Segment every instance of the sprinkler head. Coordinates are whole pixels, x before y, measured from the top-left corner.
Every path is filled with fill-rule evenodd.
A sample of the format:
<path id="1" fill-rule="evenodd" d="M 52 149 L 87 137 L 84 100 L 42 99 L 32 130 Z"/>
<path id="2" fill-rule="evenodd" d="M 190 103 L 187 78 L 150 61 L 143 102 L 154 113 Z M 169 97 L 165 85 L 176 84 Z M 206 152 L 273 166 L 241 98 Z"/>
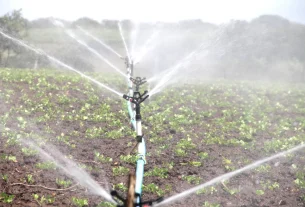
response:
<path id="1" fill-rule="evenodd" d="M 141 96 L 140 92 L 134 92 L 133 96 L 132 97 L 124 94 L 123 97 L 125 100 L 130 101 L 130 102 L 135 104 L 138 105 L 144 101 L 150 96 L 145 94 L 149 93 L 147 92 L 149 91 L 144 91 L 144 92 Z"/>

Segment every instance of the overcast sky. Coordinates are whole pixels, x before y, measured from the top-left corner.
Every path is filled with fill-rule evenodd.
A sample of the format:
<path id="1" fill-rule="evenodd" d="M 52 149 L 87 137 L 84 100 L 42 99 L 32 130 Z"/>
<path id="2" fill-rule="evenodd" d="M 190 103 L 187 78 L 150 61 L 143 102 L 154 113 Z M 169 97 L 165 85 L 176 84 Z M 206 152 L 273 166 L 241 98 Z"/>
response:
<path id="1" fill-rule="evenodd" d="M 216 23 L 217 24 L 227 22 L 233 19 L 250 20 L 263 14 L 274 14 L 282 16 L 292 21 L 299 22 L 305 24 L 305 0 L 0 0 L 0 16 L 14 9 L 18 9 L 22 8 L 24 17 L 31 20 L 42 17 L 52 17 L 70 20 L 75 20 L 81 17 L 88 17 L 100 21 L 103 19 L 130 19 L 138 21 L 176 21 L 186 19 L 201 19 L 206 22 Z"/>

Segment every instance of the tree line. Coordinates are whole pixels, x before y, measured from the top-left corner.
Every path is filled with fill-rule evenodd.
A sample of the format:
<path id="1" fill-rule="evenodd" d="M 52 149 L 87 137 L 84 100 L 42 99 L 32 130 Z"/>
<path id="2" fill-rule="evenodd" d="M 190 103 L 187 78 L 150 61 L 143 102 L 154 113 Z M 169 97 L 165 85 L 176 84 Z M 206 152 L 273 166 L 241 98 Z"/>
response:
<path id="1" fill-rule="evenodd" d="M 143 23 L 139 26 L 141 31 L 146 31 L 148 37 L 152 32 L 154 27 L 159 27 L 162 31 L 151 55 L 147 60 L 147 64 L 141 66 L 151 68 L 157 58 L 159 67 L 155 70 L 159 72 L 169 67 L 198 46 L 199 42 L 214 43 L 207 49 L 207 54 L 198 57 L 188 66 L 191 72 L 196 67 L 195 73 L 213 77 L 219 77 L 229 79 L 263 79 L 298 81 L 305 82 L 305 25 L 296 23 L 276 15 L 264 15 L 249 21 L 232 21 L 224 25 L 216 25 L 197 20 L 189 20 L 176 23 Z M 22 16 L 22 10 L 15 10 L 0 17 L 0 30 L 12 36 L 44 49 L 61 60 L 84 71 L 91 71 L 97 68 L 105 68 L 108 66 L 95 59 L 85 48 L 77 44 L 56 27 L 48 17 L 29 21 Z M 0 67 L 30 68 L 55 67 L 46 58 L 26 50 L 0 35 Z M 108 44 L 123 54 L 124 50 L 117 28 L 118 20 L 105 20 L 101 22 L 85 17 L 72 22 L 62 20 L 68 28 L 81 35 L 76 26 L 81 26 L 101 38 Z M 109 59 L 113 58 L 107 50 L 93 40 L 83 35 L 88 45 L 92 47 Z M 132 33 L 135 29 L 135 24 L 127 19 L 120 22 L 127 33 L 127 37 L 131 37 Z"/>

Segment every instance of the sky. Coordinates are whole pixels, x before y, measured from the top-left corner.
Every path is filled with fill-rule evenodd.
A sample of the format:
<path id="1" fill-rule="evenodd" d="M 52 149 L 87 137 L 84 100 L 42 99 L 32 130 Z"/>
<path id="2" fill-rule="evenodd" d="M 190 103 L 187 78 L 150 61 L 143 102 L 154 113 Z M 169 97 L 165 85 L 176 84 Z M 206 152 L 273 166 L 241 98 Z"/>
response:
<path id="1" fill-rule="evenodd" d="M 206 22 L 218 24 L 229 22 L 231 20 L 250 20 L 264 14 L 268 14 L 279 15 L 292 21 L 305 24 L 305 0 L 0 0 L 0 16 L 15 9 L 22 9 L 23 16 L 30 20 L 45 17 L 50 17 L 59 18 L 67 20 L 75 20 L 82 17 L 88 17 L 100 21 L 104 19 L 130 19 L 136 21 L 150 21 L 148 22 L 161 21 L 172 22 L 189 19 L 200 19 Z"/>

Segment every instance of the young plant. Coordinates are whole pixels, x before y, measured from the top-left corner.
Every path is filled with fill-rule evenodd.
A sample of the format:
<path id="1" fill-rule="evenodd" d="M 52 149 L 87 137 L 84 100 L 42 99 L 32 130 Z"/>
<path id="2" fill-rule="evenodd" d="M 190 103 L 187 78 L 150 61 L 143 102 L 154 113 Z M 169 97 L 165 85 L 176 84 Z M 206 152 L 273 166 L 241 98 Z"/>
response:
<path id="1" fill-rule="evenodd" d="M 110 163 L 114 160 L 110 157 L 106 157 L 98 152 L 94 152 L 95 154 L 95 159 L 103 163 Z"/>
<path id="2" fill-rule="evenodd" d="M 5 182 L 8 182 L 8 175 L 6 174 L 2 174 L 1 177 Z"/>
<path id="3" fill-rule="evenodd" d="M 153 183 L 147 185 L 143 185 L 143 191 L 146 192 L 157 194 L 158 196 L 162 196 L 166 193 L 156 185 Z"/>
<path id="4" fill-rule="evenodd" d="M 48 196 L 43 196 L 45 195 L 40 196 L 37 194 L 32 194 L 32 195 L 34 199 L 40 206 L 44 206 L 45 202 L 46 204 L 50 204 L 54 203 L 55 199 L 54 197 Z"/>
<path id="5" fill-rule="evenodd" d="M 118 166 L 120 167 L 116 167 L 112 168 L 113 174 L 115 176 L 120 176 L 127 175 L 129 172 L 129 168 L 124 167 L 122 166 Z"/>
<path id="6" fill-rule="evenodd" d="M 256 194 L 259 195 L 264 195 L 266 193 L 262 190 L 256 190 Z"/>
<path id="7" fill-rule="evenodd" d="M 72 181 L 68 180 L 64 180 L 62 179 L 56 178 L 56 184 L 61 187 L 66 188 L 68 188 L 70 185 L 71 187 Z"/>
<path id="8" fill-rule="evenodd" d="M 72 197 L 72 201 L 75 206 L 80 207 L 88 206 L 88 200 L 87 199 L 83 199 L 74 197 Z"/>
<path id="9" fill-rule="evenodd" d="M 0 201 L 4 202 L 5 203 L 12 203 L 15 197 L 15 195 L 10 195 L 3 192 L 1 193 L 0 194 Z"/>
<path id="10" fill-rule="evenodd" d="M 26 182 L 30 184 L 33 184 L 35 182 L 33 178 L 33 175 L 29 174 L 27 174 L 26 177 Z"/>
<path id="11" fill-rule="evenodd" d="M 144 176 L 155 176 L 161 178 L 167 178 L 168 176 L 168 169 L 166 168 L 162 168 L 154 167 L 153 169 L 149 171 L 144 173 Z"/>
<path id="12" fill-rule="evenodd" d="M 207 202 L 209 201 L 205 201 L 203 205 L 203 207 L 221 207 L 220 204 L 212 203 Z"/>
<path id="13" fill-rule="evenodd" d="M 38 154 L 37 150 L 32 149 L 27 147 L 24 147 L 21 149 L 23 154 L 26 156 L 32 156 Z"/>
<path id="14" fill-rule="evenodd" d="M 50 169 L 55 170 L 56 169 L 56 165 L 52 162 L 50 161 L 45 162 L 36 164 L 36 167 L 40 169 Z"/>
<path id="15" fill-rule="evenodd" d="M 191 175 L 186 175 L 188 176 L 184 175 L 183 174 L 182 179 L 187 181 L 187 182 L 191 184 L 195 184 L 198 185 L 200 183 L 201 179 L 199 176 Z"/>
<path id="16" fill-rule="evenodd" d="M 119 183 L 117 184 L 116 184 L 112 187 L 115 189 L 125 192 L 127 192 L 128 188 L 126 187 L 124 183 Z"/>

